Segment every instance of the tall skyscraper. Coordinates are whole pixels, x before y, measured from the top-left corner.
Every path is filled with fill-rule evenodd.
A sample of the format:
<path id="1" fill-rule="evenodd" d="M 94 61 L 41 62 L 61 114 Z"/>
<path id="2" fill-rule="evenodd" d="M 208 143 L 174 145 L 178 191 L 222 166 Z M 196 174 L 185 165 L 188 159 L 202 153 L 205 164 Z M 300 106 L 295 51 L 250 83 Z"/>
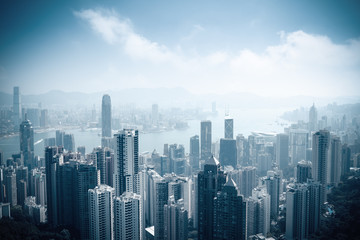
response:
<path id="1" fill-rule="evenodd" d="M 225 129 L 224 127 L 225 132 L 224 137 L 229 139 L 233 139 L 233 119 L 228 117 L 225 117 L 225 122 L 224 120 Z"/>
<path id="2" fill-rule="evenodd" d="M 277 220 L 278 215 L 279 211 L 279 205 L 280 189 L 281 177 L 279 172 L 275 171 L 267 171 L 267 176 L 262 179 L 262 180 L 265 185 L 267 189 L 267 191 L 270 196 L 270 213 L 271 219 Z"/>
<path id="3" fill-rule="evenodd" d="M 306 153 L 308 146 L 308 138 L 309 134 L 308 131 L 301 129 L 291 129 L 290 132 L 289 136 L 290 148 L 290 164 L 293 165 L 302 160 L 306 159 Z"/>
<path id="4" fill-rule="evenodd" d="M 95 188 L 98 184 L 98 171 L 95 166 L 86 163 L 78 164 L 75 174 L 74 194 L 75 196 L 75 219 L 76 227 L 79 231 L 81 239 L 89 239 L 90 228 L 89 217 L 89 203 L 88 190 Z"/>
<path id="5" fill-rule="evenodd" d="M 330 152 L 328 168 L 328 183 L 333 186 L 337 186 L 339 184 L 341 175 L 341 167 L 342 147 L 341 143 L 340 138 L 339 138 L 335 136 L 331 136 L 330 145 Z"/>
<path id="6" fill-rule="evenodd" d="M 288 165 L 289 161 L 289 136 L 286 134 L 277 134 L 276 141 L 276 162 L 278 166 L 279 166 L 281 170 L 285 169 Z"/>
<path id="7" fill-rule="evenodd" d="M 311 179 L 306 183 L 299 183 L 291 184 L 289 189 L 286 193 L 286 239 L 307 239 L 309 235 L 315 233 L 319 230 L 320 226 L 320 215 L 321 211 L 320 196 L 320 184 Z"/>
<path id="8" fill-rule="evenodd" d="M 56 146 L 64 146 L 64 138 L 65 132 L 60 130 L 56 130 Z"/>
<path id="9" fill-rule="evenodd" d="M 119 197 L 114 197 L 114 239 L 132 240 L 133 239 L 143 239 L 143 230 L 144 226 L 142 224 L 142 209 L 141 211 L 142 205 L 141 196 L 135 193 L 125 192 Z"/>
<path id="10" fill-rule="evenodd" d="M 286 239 L 292 240 L 293 239 L 307 239 L 308 235 L 308 224 L 309 218 L 308 203 L 309 195 L 308 190 L 306 185 L 296 184 L 286 193 Z"/>
<path id="11" fill-rule="evenodd" d="M 19 87 L 14 87 L 13 90 L 13 118 L 15 129 L 15 131 L 19 131 L 19 126 L 21 122 L 22 115 L 21 110 L 22 110 L 21 105 L 21 98 L 20 91 Z"/>
<path id="12" fill-rule="evenodd" d="M 154 204 L 153 208 L 153 212 L 155 220 L 154 221 L 155 239 L 158 240 L 165 240 L 165 226 L 164 211 L 164 207 L 165 205 L 168 201 L 168 183 L 165 179 L 161 178 L 155 178 L 154 184 L 155 196 L 153 196 L 154 200 L 153 203 Z"/>
<path id="13" fill-rule="evenodd" d="M 213 235 L 213 239 L 234 239 L 243 240 L 247 239 L 246 230 L 246 203 L 242 195 L 238 195 L 238 190 L 236 185 L 234 181 L 229 177 L 227 181 L 224 185 L 221 191 L 219 191 L 214 199 L 214 203 L 213 208 L 214 208 Z"/>
<path id="14" fill-rule="evenodd" d="M 256 168 L 251 166 L 249 166 L 241 169 L 240 185 L 240 193 L 244 195 L 245 199 L 246 198 L 252 195 L 252 191 L 256 186 Z"/>
<path id="15" fill-rule="evenodd" d="M 195 170 L 199 169 L 199 159 L 200 155 L 199 150 L 200 150 L 199 137 L 200 136 L 196 135 L 190 138 L 190 153 L 189 155 L 190 159 L 190 163 L 191 167 Z"/>
<path id="16" fill-rule="evenodd" d="M 312 178 L 311 174 L 312 168 L 312 163 L 309 161 L 301 160 L 303 161 L 298 162 L 295 172 L 296 174 L 295 179 L 296 177 L 296 182 L 301 183 L 306 183 L 308 179 Z"/>
<path id="17" fill-rule="evenodd" d="M 222 138 L 220 140 L 220 155 L 219 159 L 222 166 L 226 166 L 229 165 L 234 167 L 235 169 L 237 166 L 237 158 L 236 139 Z"/>
<path id="18" fill-rule="evenodd" d="M 320 198 L 322 204 L 326 201 L 326 188 L 328 184 L 328 163 L 330 147 L 330 135 L 329 131 L 325 130 L 321 130 L 313 134 L 312 145 L 312 176 L 314 180 L 322 184 L 321 189 L 321 194 Z"/>
<path id="19" fill-rule="evenodd" d="M 187 240 L 188 238 L 188 213 L 186 209 L 185 211 L 183 199 L 180 199 L 176 201 L 173 196 L 170 196 L 170 198 L 168 202 L 164 207 L 164 213 L 165 235 L 165 239 L 170 240 Z"/>
<path id="20" fill-rule="evenodd" d="M 213 240 L 214 206 L 214 197 L 216 196 L 217 192 L 221 190 L 223 185 L 227 181 L 223 171 L 220 170 L 220 164 L 217 159 L 212 156 L 206 162 L 204 166 L 204 170 L 198 173 L 197 192 L 197 205 L 198 209 L 197 213 L 198 225 L 198 239 L 201 240 L 205 239 L 209 240 Z"/>
<path id="21" fill-rule="evenodd" d="M 247 203 L 247 236 L 251 236 L 256 234 L 261 233 L 265 236 L 270 232 L 270 196 L 267 192 L 266 187 L 258 187 L 253 190 L 252 196 L 249 197 Z"/>
<path id="22" fill-rule="evenodd" d="M 96 147 L 98 148 L 94 148 L 93 152 L 96 156 L 96 165 L 98 170 L 100 170 L 100 184 L 105 184 L 106 178 L 106 164 L 105 153 L 105 149 L 101 147 Z"/>
<path id="23" fill-rule="evenodd" d="M 342 147 L 342 161 L 341 172 L 341 176 L 342 176 L 350 172 L 350 167 L 351 155 L 351 151 L 350 147 L 346 144 L 345 143 Z"/>
<path id="24" fill-rule="evenodd" d="M 55 228 L 58 224 L 58 208 L 57 187 L 57 176 L 58 166 L 63 163 L 63 156 L 60 154 L 64 151 L 62 147 L 51 146 L 45 148 L 46 181 L 47 203 L 47 209 L 48 223 Z"/>
<path id="25" fill-rule="evenodd" d="M 114 206 L 113 202 L 114 196 L 114 189 L 106 185 L 99 185 L 92 189 L 88 189 L 89 205 L 89 226 L 90 231 L 89 235 L 91 240 L 114 240 Z"/>
<path id="26" fill-rule="evenodd" d="M 116 196 L 119 196 L 125 192 L 130 192 L 139 193 L 138 184 L 139 179 L 138 178 L 139 167 L 138 158 L 139 145 L 138 140 L 138 130 L 125 129 L 116 134 L 115 136 L 117 140 L 116 151 L 117 151 L 116 158 L 114 166 L 114 185 Z"/>
<path id="27" fill-rule="evenodd" d="M 317 109 L 315 108 L 315 104 L 312 104 L 314 105 L 310 108 L 309 113 L 309 132 L 318 130 L 317 125 L 318 127 L 317 120 L 318 122 Z"/>
<path id="28" fill-rule="evenodd" d="M 112 128 L 111 127 L 111 100 L 109 95 L 105 94 L 102 99 L 102 137 L 111 137 L 112 134 L 111 133 Z"/>
<path id="29" fill-rule="evenodd" d="M 74 135 L 72 134 L 64 134 L 63 139 L 64 149 L 68 150 L 66 151 L 74 152 L 75 150 L 75 144 Z"/>
<path id="30" fill-rule="evenodd" d="M 201 160 L 206 160 L 211 157 L 211 152 L 212 138 L 211 121 L 202 121 L 201 124 Z"/>
<path id="31" fill-rule="evenodd" d="M 34 133 L 32 125 L 30 121 L 26 119 L 21 123 L 20 128 L 20 150 L 24 160 L 24 164 L 26 167 L 27 165 L 30 170 L 35 167 L 34 160 Z"/>

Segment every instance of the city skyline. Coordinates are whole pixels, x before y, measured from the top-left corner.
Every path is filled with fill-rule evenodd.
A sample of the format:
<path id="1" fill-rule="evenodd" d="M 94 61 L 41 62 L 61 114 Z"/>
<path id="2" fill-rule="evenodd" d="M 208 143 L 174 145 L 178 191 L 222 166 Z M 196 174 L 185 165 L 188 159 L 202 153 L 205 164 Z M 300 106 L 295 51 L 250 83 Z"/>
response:
<path id="1" fill-rule="evenodd" d="M 98 3 L 94 1 L 76 2 L 65 1 L 61 3 L 37 3 L 30 6 L 26 3 L 6 3 L 2 11 L 2 23 L 0 30 L 3 37 L 0 43 L 0 79 L 3 84 L 0 91 L 10 92 L 13 85 L 19 85 L 24 94 L 42 93 L 55 89 L 66 91 L 80 90 L 86 92 L 117 90 L 140 87 L 149 88 L 166 87 L 170 88 L 181 87 L 193 93 L 227 93 L 235 91 L 253 93 L 263 96 L 293 96 L 297 95 L 326 96 L 357 96 L 359 72 L 360 32 L 357 27 L 360 21 L 360 17 L 355 10 L 360 6 L 355 0 L 344 3 L 337 1 L 300 2 L 288 1 L 273 2 L 253 1 L 230 2 L 226 4 L 211 2 L 198 2 L 166 3 L 158 1 L 152 4 L 141 1 L 130 3 Z"/>

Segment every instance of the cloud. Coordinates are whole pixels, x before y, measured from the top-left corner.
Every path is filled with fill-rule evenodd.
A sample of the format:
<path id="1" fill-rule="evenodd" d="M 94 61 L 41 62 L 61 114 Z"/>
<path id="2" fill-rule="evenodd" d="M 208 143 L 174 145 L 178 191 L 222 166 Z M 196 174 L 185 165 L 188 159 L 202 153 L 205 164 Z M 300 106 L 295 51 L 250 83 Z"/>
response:
<path id="1" fill-rule="evenodd" d="M 303 95 L 324 96 L 359 95 L 360 83 L 360 39 L 352 39 L 344 43 L 335 43 L 326 36 L 307 33 L 301 30 L 287 33 L 283 31 L 279 32 L 279 44 L 266 47 L 262 53 L 257 53 L 249 49 L 234 49 L 230 51 L 224 51 L 220 45 L 217 51 L 202 55 L 195 51 L 190 53 L 182 50 L 181 41 L 185 39 L 180 39 L 176 49 L 172 49 L 165 45 L 150 40 L 135 31 L 130 20 L 119 16 L 116 12 L 102 9 L 77 11 L 73 13 L 79 18 L 88 22 L 93 30 L 103 38 L 105 42 L 120 48 L 133 60 L 138 69 L 141 69 L 141 75 L 134 73 L 132 79 L 134 85 L 160 87 L 183 87 L 193 92 L 207 93 L 212 92 L 250 92 L 262 95 L 282 96 Z M 199 25 L 194 25 L 190 37 L 205 30 Z"/>
<path id="2" fill-rule="evenodd" d="M 168 50 L 166 46 L 150 41 L 144 37 L 134 32 L 133 28 L 129 19 L 122 19 L 116 12 L 102 9 L 93 10 L 89 9 L 87 10 L 75 11 L 74 15 L 84 20 L 88 21 L 94 31 L 102 36 L 104 40 L 110 44 L 121 44 L 125 52 L 132 58 L 149 60 L 157 62 L 167 61 L 175 58 L 171 51 Z"/>

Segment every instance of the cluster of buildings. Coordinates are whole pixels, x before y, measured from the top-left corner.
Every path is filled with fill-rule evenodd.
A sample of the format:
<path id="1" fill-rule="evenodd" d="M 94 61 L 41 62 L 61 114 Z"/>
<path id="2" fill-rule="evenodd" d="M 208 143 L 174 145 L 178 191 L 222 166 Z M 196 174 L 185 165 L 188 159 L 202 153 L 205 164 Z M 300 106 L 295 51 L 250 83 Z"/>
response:
<path id="1" fill-rule="evenodd" d="M 58 130 L 55 137 L 45 140 L 45 159 L 34 157 L 34 136 L 32 123 L 26 118 L 20 124 L 20 153 L 8 161 L 0 160 L 0 196 L 1 216 L 9 216 L 10 206 L 20 205 L 28 215 L 32 216 L 36 223 L 48 223 L 51 227 L 70 226 L 78 232 L 81 239 L 266 239 L 306 239 L 320 230 L 323 208 L 328 193 L 341 182 L 341 177 L 349 173 L 358 155 L 359 139 L 351 145 L 346 144 L 330 129 L 320 128 L 315 106 L 311 107 L 308 124 L 294 124 L 282 134 L 254 133 L 246 138 L 241 134 L 234 137 L 234 120 L 227 116 L 224 121 L 224 138 L 214 143 L 212 137 L 212 121 L 201 121 L 200 134 L 190 138 L 189 155 L 183 145 L 165 143 L 163 154 L 155 152 L 144 154 L 139 154 L 139 131 L 134 129 L 124 129 L 113 135 L 111 129 L 111 96 L 104 95 L 102 101 L 102 145 L 86 155 L 84 146 L 75 150 L 74 136 Z M 157 121 L 157 109 L 153 107 L 154 122 Z M 294 173 L 294 177 L 285 176 L 289 171 Z"/>

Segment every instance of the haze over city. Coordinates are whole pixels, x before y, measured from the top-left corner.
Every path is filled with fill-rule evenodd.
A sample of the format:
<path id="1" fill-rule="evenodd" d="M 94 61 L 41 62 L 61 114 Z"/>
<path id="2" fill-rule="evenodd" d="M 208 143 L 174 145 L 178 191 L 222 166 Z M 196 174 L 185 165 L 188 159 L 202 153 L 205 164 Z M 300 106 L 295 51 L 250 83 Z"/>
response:
<path id="1" fill-rule="evenodd" d="M 6 1 L 0 2 L 0 239 L 169 240 L 222 240 L 227 239 L 252 240 L 359 239 L 360 207 L 360 3 L 356 1 L 324 0 L 312 1 L 279 0 L 203 1 L 96 1 L 92 0 L 64 1 Z"/>

